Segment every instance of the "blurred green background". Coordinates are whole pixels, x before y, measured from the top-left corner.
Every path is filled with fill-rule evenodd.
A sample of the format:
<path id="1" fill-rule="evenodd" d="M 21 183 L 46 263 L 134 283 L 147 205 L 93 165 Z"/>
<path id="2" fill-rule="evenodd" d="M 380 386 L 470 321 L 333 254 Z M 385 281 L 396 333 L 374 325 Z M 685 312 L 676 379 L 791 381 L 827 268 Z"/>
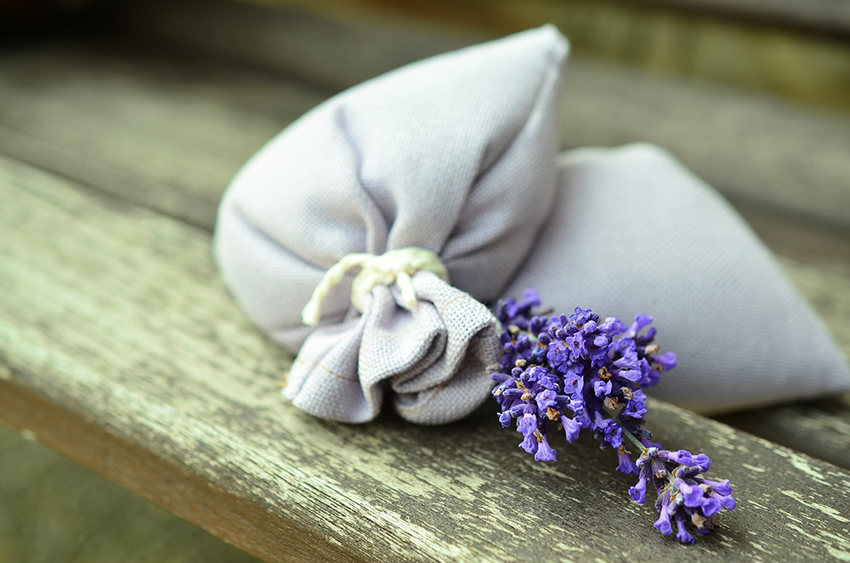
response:
<path id="1" fill-rule="evenodd" d="M 31 433 L 21 432 L 0 424 L 0 563 L 115 562 L 139 563 L 248 562 L 257 560 L 204 531 L 189 524 L 39 444 Z"/>

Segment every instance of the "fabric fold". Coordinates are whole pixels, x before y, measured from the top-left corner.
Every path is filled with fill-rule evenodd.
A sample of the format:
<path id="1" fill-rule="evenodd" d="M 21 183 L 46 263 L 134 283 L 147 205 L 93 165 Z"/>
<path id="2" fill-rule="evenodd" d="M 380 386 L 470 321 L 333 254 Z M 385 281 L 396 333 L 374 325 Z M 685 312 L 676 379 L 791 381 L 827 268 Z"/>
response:
<path id="1" fill-rule="evenodd" d="M 385 393 L 391 394 L 401 416 L 420 423 L 443 423 L 466 415 L 485 399 L 490 382 L 486 369 L 493 360 L 494 319 L 483 303 L 497 298 L 527 254 L 550 211 L 555 195 L 559 86 L 569 44 L 553 26 L 546 26 L 409 65 L 350 89 L 310 111 L 267 144 L 237 174 L 222 200 L 214 240 L 214 256 L 229 290 L 255 323 L 297 357 L 285 393 L 298 407 L 325 418 L 361 423 L 376 417 Z M 301 325 L 301 311 L 328 269 L 350 253 L 379 255 L 411 246 L 436 253 L 448 271 L 451 285 L 420 271 L 413 279 L 420 306 L 411 311 L 400 306 L 394 288 L 374 287 L 361 316 L 350 307 L 352 274 L 331 288 L 322 302 L 318 328 Z"/>
<path id="2" fill-rule="evenodd" d="M 284 394 L 299 408 L 319 417 L 353 423 L 370 421 L 378 415 L 385 389 L 392 390 L 397 411 L 407 419 L 420 424 L 442 424 L 463 416 L 478 406 L 487 396 L 491 387 L 488 377 L 498 366 L 501 349 L 497 324 L 488 308 L 467 294 L 449 285 L 430 272 L 419 272 L 413 279 L 419 302 L 413 310 L 406 309 L 397 291 L 384 286 L 374 287 L 367 310 L 359 319 L 318 329 L 307 339 L 292 368 Z"/>

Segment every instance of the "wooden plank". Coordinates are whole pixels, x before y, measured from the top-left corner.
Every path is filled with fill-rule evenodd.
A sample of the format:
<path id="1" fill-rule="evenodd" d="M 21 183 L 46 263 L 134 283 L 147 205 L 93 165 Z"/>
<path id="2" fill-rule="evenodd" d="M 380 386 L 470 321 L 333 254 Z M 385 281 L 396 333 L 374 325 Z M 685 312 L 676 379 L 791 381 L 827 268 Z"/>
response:
<path id="1" fill-rule="evenodd" d="M 114 46 L 82 46 L 73 42 L 62 41 L 2 52 L 0 61 L 0 152 L 63 174 L 198 225 L 212 227 L 220 195 L 237 169 L 273 135 L 327 96 L 284 80 L 270 80 L 263 76 L 172 54 L 157 57 L 124 51 L 123 56 L 113 52 Z"/>
<path id="2" fill-rule="evenodd" d="M 846 394 L 839 397 L 822 400 L 810 403 L 781 405 L 769 408 L 720 416 L 719 420 L 740 429 L 784 445 L 845 468 L 850 467 L 850 401 L 850 395 Z"/>
<path id="3" fill-rule="evenodd" d="M 850 33 L 850 0 L 807 0 L 803 2 L 792 0 L 636 0 L 640 3 L 675 6 L 746 18 L 753 21 L 775 22 L 795 26 L 801 26 L 818 30 L 846 34 Z"/>
<path id="4" fill-rule="evenodd" d="M 850 121 L 850 116 L 791 104 L 767 96 L 715 85 L 649 75 L 621 65 L 583 58 L 573 58 L 565 82 L 562 139 L 565 147 L 596 145 L 618 145 L 637 140 L 651 141 L 671 149 L 682 161 L 729 197 L 850 228 Z M 135 5 L 129 16 L 144 36 L 165 40 L 205 52 L 274 70 L 340 90 L 406 63 L 481 40 L 484 36 L 457 29 L 428 30 L 408 21 L 361 23 L 355 20 L 337 21 L 290 9 L 275 9 L 225 2 L 189 2 Z M 241 33 L 233 32 L 235 20 Z"/>
<path id="5" fill-rule="evenodd" d="M 42 442 L 254 554 L 269 560 L 318 559 L 391 561 L 400 559 L 529 560 L 535 559 L 585 561 L 631 557 L 649 560 L 687 556 L 711 562 L 739 558 L 764 562 L 792 556 L 821 560 L 850 557 L 846 528 L 850 517 L 850 473 L 659 402 L 653 402 L 650 424 L 659 440 L 676 447 L 706 450 L 715 461 L 712 471 L 732 479 L 742 506 L 723 518 L 723 529 L 688 549 L 651 529 L 652 509 L 632 504 L 625 492 L 632 479 L 615 472 L 613 456 L 599 453 L 593 440 L 562 449 L 561 463 L 540 465 L 517 447 L 516 432 L 501 430 L 489 405 L 465 421 L 439 428 L 410 426 L 389 414 L 368 425 L 350 426 L 316 420 L 280 400 L 277 382 L 290 360 L 254 329 L 224 292 L 209 254 L 209 233 L 117 201 L 103 201 L 63 179 L 0 156 L 0 256 L 0 417 L 20 428 L 30 428 Z"/>
<path id="6" fill-rule="evenodd" d="M 654 13 L 681 21 L 690 20 L 724 19 L 729 25 L 760 24 L 759 31 L 767 25 L 780 26 L 790 31 L 803 31 L 841 36 L 850 33 L 850 0 L 807 0 L 803 2 L 792 0 L 610 0 L 602 2 L 591 0 L 467 0 L 463 2 L 407 0 L 246 0 L 259 5 L 308 6 L 317 5 L 327 13 L 342 12 L 349 14 L 371 10 L 377 12 L 406 14 L 410 16 L 430 16 L 435 19 L 462 21 L 466 24 L 473 20 L 476 26 L 498 27 L 504 29 L 519 25 L 527 24 L 532 14 L 542 18 L 554 19 L 565 14 L 575 16 L 595 12 L 598 19 L 614 16 L 613 21 L 622 13 L 631 13 L 634 19 L 646 22 Z M 582 23 L 588 23 L 584 17 Z"/>
<path id="7" fill-rule="evenodd" d="M 639 140 L 654 142 L 669 149 L 688 166 L 735 203 L 774 209 L 784 214 L 833 224 L 843 229 L 850 227 L 850 148 L 850 117 L 795 106 L 759 95 L 706 84 L 687 84 L 676 80 L 650 76 L 617 66 L 577 60 L 568 76 L 563 114 L 564 139 L 569 146 L 599 145 L 612 146 Z"/>

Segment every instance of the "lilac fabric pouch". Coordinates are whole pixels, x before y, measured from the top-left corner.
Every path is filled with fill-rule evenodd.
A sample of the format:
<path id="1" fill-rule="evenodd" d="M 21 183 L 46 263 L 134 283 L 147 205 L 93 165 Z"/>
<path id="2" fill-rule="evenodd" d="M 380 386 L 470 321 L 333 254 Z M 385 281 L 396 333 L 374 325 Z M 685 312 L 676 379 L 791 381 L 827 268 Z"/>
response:
<path id="1" fill-rule="evenodd" d="M 347 422 L 365 422 L 377 416 L 386 395 L 403 418 L 422 424 L 440 424 L 466 416 L 486 399 L 501 351 L 498 323 L 488 308 L 502 295 L 520 295 L 527 285 L 538 288 L 546 304 L 569 313 L 576 305 L 623 317 L 653 311 L 663 347 L 678 352 L 681 367 L 657 388 L 657 395 L 694 410 L 713 412 L 813 396 L 850 387 L 846 363 L 826 330 L 786 279 L 767 250 L 722 198 L 660 149 L 644 145 L 615 149 L 583 149 L 557 157 L 559 85 L 569 45 L 553 26 L 544 27 L 419 62 L 352 88 L 314 109 L 276 137 L 243 167 L 221 201 L 213 252 L 229 290 L 255 323 L 296 357 L 284 393 L 296 406 L 316 416 Z"/>
<path id="2" fill-rule="evenodd" d="M 313 110 L 280 134 L 248 162 L 233 181 L 221 203 L 213 251 L 225 281 L 240 305 L 263 330 L 297 356 L 283 393 L 299 407 L 318 416 L 348 422 L 365 422 L 378 415 L 384 395 L 390 394 L 399 413 L 408 420 L 429 424 L 448 422 L 468 414 L 487 397 L 491 383 L 487 370 L 497 364 L 500 353 L 497 324 L 485 304 L 497 299 L 531 249 L 555 201 L 559 84 L 568 45 L 555 28 L 549 26 L 410 65 L 344 92 Z M 302 310 L 330 267 L 352 253 L 377 255 L 412 247 L 433 252 L 446 269 L 449 282 L 429 270 L 411 273 L 416 302 L 405 300 L 395 284 L 376 286 L 364 297 L 360 312 L 352 306 L 352 276 L 342 279 L 322 300 L 319 327 L 302 325 Z"/>

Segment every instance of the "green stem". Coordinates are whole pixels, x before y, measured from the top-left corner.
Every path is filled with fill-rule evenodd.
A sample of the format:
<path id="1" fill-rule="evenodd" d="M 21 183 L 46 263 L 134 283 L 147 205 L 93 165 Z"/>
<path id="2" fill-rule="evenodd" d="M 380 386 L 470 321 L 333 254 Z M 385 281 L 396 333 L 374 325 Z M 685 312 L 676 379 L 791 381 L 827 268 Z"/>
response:
<path id="1" fill-rule="evenodd" d="M 609 412 L 605 412 L 606 416 L 607 416 L 617 424 L 621 429 L 621 433 L 627 437 L 635 446 L 639 448 L 641 453 L 647 452 L 647 448 L 641 443 L 639 439 L 630 432 L 614 414 Z"/>
<path id="2" fill-rule="evenodd" d="M 640 449 L 641 453 L 642 454 L 648 450 L 633 433 L 626 428 L 619 419 L 611 413 L 606 412 L 605 414 L 621 428 L 621 433 L 626 436 L 627 439 Z M 666 474 L 668 482 L 672 485 L 675 479 L 671 472 L 667 469 Z"/>

